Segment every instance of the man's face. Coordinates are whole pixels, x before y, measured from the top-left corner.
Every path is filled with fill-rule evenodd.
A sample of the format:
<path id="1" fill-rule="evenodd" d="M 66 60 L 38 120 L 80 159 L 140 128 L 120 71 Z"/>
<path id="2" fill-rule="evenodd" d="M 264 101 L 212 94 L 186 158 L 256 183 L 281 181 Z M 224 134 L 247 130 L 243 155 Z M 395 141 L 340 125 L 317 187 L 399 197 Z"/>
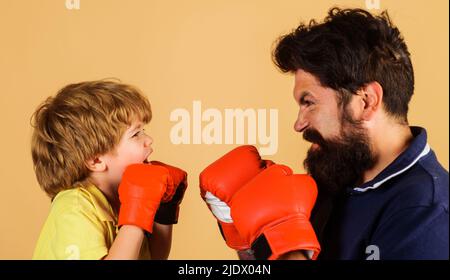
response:
<path id="1" fill-rule="evenodd" d="M 371 151 L 369 138 L 361 123 L 353 119 L 351 113 L 351 103 L 344 108 L 338 103 L 337 92 L 330 88 L 323 87 L 315 76 L 302 70 L 297 70 L 295 77 L 294 97 L 299 105 L 299 113 L 293 129 L 304 134 L 303 138 L 312 143 L 304 163 L 306 169 L 316 181 L 320 191 L 335 194 L 339 193 L 347 187 L 354 187 L 362 177 L 363 172 L 374 165 L 376 158 Z"/>
<path id="2" fill-rule="evenodd" d="M 302 70 L 297 70 L 295 78 L 294 98 L 300 107 L 297 119 L 294 125 L 294 129 L 298 132 L 304 132 L 305 129 L 312 128 L 320 132 L 322 136 L 328 138 L 337 137 L 340 135 L 341 127 L 337 102 L 337 97 L 335 91 L 330 88 L 326 88 L 322 86 L 317 78 L 311 74 Z M 312 149 L 317 148 L 313 144 Z"/>

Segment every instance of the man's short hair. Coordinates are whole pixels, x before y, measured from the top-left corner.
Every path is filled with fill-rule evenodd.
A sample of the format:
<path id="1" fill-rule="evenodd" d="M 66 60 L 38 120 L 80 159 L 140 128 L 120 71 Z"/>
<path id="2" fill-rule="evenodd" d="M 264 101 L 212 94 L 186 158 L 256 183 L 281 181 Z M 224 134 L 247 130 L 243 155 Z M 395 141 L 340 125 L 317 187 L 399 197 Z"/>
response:
<path id="1" fill-rule="evenodd" d="M 281 37 L 278 41 L 273 53 L 273 59 L 278 68 L 284 72 L 294 72 L 301 69 L 316 76 L 322 85 L 338 91 L 340 100 L 344 100 L 344 106 L 350 100 L 351 95 L 370 82 L 376 81 L 383 87 L 383 104 L 386 112 L 398 119 L 403 123 L 407 123 L 408 105 L 414 90 L 414 75 L 409 52 L 400 31 L 392 23 L 386 10 L 376 17 L 363 9 L 346 9 L 332 8 L 322 24 L 311 19 L 309 25 L 301 24 L 292 32 Z"/>

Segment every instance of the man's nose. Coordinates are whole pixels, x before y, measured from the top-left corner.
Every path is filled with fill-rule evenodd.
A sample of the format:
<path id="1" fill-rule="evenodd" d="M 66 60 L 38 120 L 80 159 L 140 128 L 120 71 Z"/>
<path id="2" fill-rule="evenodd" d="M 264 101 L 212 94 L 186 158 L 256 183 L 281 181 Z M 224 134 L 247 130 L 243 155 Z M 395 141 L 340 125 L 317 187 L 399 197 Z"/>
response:
<path id="1" fill-rule="evenodd" d="M 294 124 L 294 130 L 298 132 L 302 132 L 307 128 L 309 124 L 304 115 L 305 114 L 302 114 L 301 110 L 299 110 L 297 119 Z"/>

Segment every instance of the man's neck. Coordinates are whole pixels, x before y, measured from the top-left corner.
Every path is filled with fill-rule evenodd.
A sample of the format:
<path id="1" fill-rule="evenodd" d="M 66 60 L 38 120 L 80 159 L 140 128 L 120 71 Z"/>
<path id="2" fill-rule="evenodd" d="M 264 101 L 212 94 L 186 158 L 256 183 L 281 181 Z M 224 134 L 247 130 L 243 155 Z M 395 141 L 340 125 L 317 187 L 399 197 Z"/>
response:
<path id="1" fill-rule="evenodd" d="M 387 128 L 379 129 L 377 133 L 372 133 L 372 148 L 374 153 L 377 157 L 377 160 L 374 166 L 363 174 L 363 183 L 367 182 L 373 179 L 390 164 L 403 152 L 407 149 L 409 145 L 413 138 L 410 128 L 406 125 L 396 125 L 392 126 L 387 126 Z"/>

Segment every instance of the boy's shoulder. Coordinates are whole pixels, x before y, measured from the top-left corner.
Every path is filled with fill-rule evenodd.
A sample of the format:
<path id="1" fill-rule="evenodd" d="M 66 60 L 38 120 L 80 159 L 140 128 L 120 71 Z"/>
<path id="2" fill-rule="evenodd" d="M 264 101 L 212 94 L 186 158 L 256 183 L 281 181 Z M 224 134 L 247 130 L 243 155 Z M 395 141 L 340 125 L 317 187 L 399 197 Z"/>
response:
<path id="1" fill-rule="evenodd" d="M 69 213 L 81 213 L 87 216 L 95 216 L 104 221 L 114 221 L 115 219 L 112 209 L 108 201 L 101 191 L 94 185 L 91 184 L 82 186 L 62 191 L 56 195 L 52 203 L 51 211 L 56 214 Z"/>
<path id="2" fill-rule="evenodd" d="M 112 212 L 107 211 L 111 208 L 105 197 L 98 188 L 92 185 L 92 186 L 77 187 L 59 192 L 52 202 L 50 212 L 41 231 L 33 257 L 33 259 L 99 259 L 107 254 L 108 249 L 114 240 L 116 231 L 116 222 Z"/>

